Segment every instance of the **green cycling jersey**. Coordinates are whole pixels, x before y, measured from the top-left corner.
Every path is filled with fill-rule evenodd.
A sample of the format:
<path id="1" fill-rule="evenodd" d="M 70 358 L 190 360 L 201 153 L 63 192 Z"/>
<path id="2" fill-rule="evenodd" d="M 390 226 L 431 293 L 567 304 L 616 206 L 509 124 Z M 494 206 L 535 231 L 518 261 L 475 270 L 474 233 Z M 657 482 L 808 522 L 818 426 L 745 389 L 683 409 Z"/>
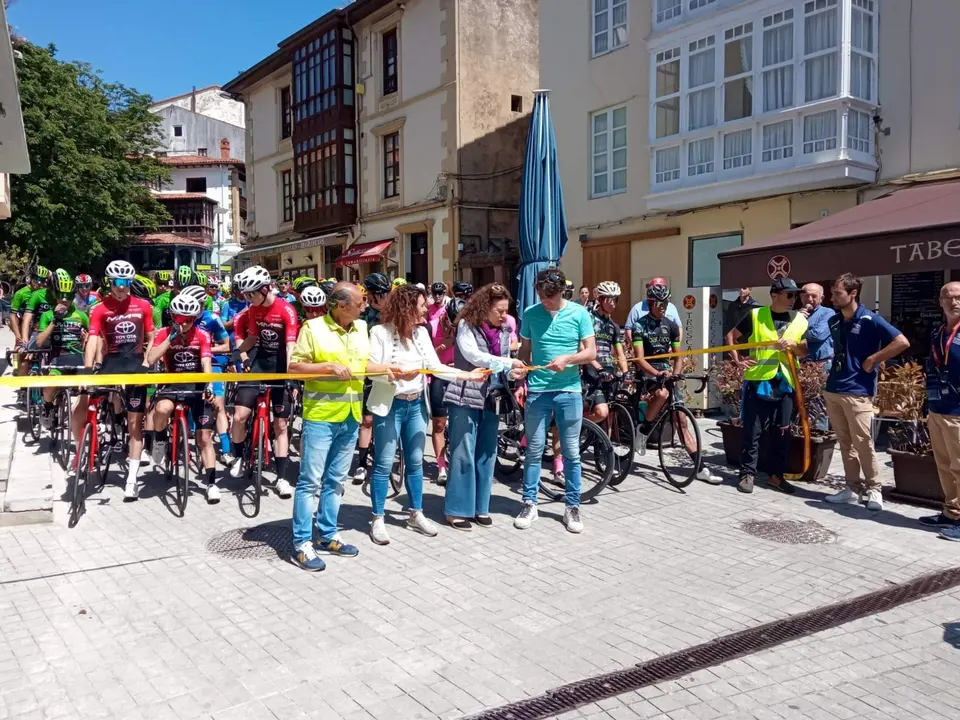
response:
<path id="1" fill-rule="evenodd" d="M 17 290 L 11 301 L 11 313 L 21 319 L 26 310 L 29 300 L 35 291 L 31 286 L 27 285 Z"/>
<path id="2" fill-rule="evenodd" d="M 89 320 L 88 316 L 71 305 L 63 317 L 57 317 L 53 310 L 46 311 L 40 317 L 38 325 L 38 332 L 44 332 L 52 323 L 54 327 L 49 343 L 55 356 L 64 355 L 82 355 L 85 335 L 89 327 Z"/>
<path id="3" fill-rule="evenodd" d="M 45 313 L 52 310 L 56 304 L 56 298 L 52 290 L 44 288 L 34 292 L 29 299 L 24 313 L 32 313 L 32 331 L 37 331 L 40 317 Z"/>
<path id="4" fill-rule="evenodd" d="M 157 328 L 164 327 L 164 313 L 169 306 L 173 296 L 171 291 L 169 290 L 156 296 L 153 301 L 153 312 L 154 326 Z"/>

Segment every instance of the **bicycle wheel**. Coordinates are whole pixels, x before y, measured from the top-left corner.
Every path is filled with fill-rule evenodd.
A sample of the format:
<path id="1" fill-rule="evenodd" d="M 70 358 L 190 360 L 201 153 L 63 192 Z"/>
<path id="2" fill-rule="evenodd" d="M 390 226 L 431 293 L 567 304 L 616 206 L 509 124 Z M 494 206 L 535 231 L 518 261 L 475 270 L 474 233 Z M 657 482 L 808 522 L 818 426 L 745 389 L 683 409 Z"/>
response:
<path id="1" fill-rule="evenodd" d="M 28 388 L 26 396 L 27 410 L 28 431 L 34 442 L 39 442 L 41 434 L 40 414 L 43 406 L 42 394 L 40 390 L 36 388 Z M 36 373 L 31 373 L 32 377 Z"/>
<path id="2" fill-rule="evenodd" d="M 261 505 L 261 497 L 263 489 L 263 472 L 265 457 L 265 449 L 269 441 L 266 424 L 263 418 L 256 418 L 253 436 L 255 440 L 251 446 L 252 457 L 250 466 L 253 474 L 253 501 L 254 507 L 253 514 L 249 517 L 255 517 L 259 514 Z"/>
<path id="3" fill-rule="evenodd" d="M 89 423 L 84 429 L 78 448 L 73 483 L 73 489 L 68 519 L 68 527 L 72 528 L 76 526 L 80 518 L 85 513 L 85 500 L 89 476 L 90 462 L 90 455 L 92 448 L 92 439 L 93 427 Z"/>
<path id="4" fill-rule="evenodd" d="M 170 460 L 170 471 L 176 483 L 176 504 L 180 513 L 180 517 L 184 517 L 189 495 L 190 461 L 190 450 L 188 430 L 186 420 L 181 417 L 176 423 L 175 431 L 177 435 L 174 442 L 171 442 L 172 452 Z"/>
<path id="5" fill-rule="evenodd" d="M 581 500 L 591 500 L 603 490 L 609 482 L 613 474 L 615 463 L 613 447 L 604 430 L 590 420 L 583 420 L 580 433 L 581 463 Z M 559 487 L 541 479 L 539 484 L 540 492 L 553 500 L 560 500 L 565 498 L 565 488 Z"/>
<path id="6" fill-rule="evenodd" d="M 54 448 L 55 458 L 64 471 L 68 471 L 72 438 L 71 417 L 71 408 L 72 404 L 70 395 L 68 391 L 61 391 L 56 394 L 55 405 Z"/>
<path id="7" fill-rule="evenodd" d="M 683 488 L 692 483 L 697 472 L 702 449 L 699 428 L 695 418 L 690 410 L 684 406 L 678 405 L 662 416 L 651 434 L 660 438 L 658 452 L 660 464 L 669 482 L 677 488 Z M 696 448 L 694 454 L 689 451 L 684 440 L 684 426 Z"/>
<path id="8" fill-rule="evenodd" d="M 525 453 L 521 443 L 524 436 L 524 426 L 521 418 L 506 416 L 501 417 L 498 430 L 498 448 L 496 460 L 496 468 L 500 475 L 509 478 L 522 470 Z"/>
<path id="9" fill-rule="evenodd" d="M 635 426 L 627 407 L 618 403 L 611 403 L 609 407 L 608 425 L 610 432 L 609 434 L 614 454 L 614 470 L 609 482 L 610 486 L 616 486 L 622 483 L 632 469 L 636 446 Z"/>

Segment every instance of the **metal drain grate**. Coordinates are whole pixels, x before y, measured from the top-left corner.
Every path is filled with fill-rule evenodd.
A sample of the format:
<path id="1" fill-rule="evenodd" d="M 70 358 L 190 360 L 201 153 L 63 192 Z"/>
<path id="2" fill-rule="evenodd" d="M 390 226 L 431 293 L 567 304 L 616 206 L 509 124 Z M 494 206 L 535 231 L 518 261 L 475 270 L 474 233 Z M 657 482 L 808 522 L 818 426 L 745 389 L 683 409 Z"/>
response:
<path id="1" fill-rule="evenodd" d="M 282 524 L 274 523 L 248 528 L 239 528 L 214 536 L 208 540 L 205 547 L 208 552 L 229 559 L 274 559 L 291 556 L 293 552 L 291 525 L 287 522 Z"/>
<path id="2" fill-rule="evenodd" d="M 472 720 L 538 720 L 555 716 L 604 699 L 676 678 L 828 629 L 911 602 L 960 585 L 960 567 L 921 576 L 905 583 L 892 586 L 845 601 L 813 610 L 725 636 L 694 647 L 621 670 L 559 687 L 543 695 L 485 711 L 472 716 Z"/>
<path id="3" fill-rule="evenodd" d="M 784 544 L 820 544 L 834 542 L 837 538 L 837 534 L 813 521 L 802 522 L 793 520 L 750 520 L 742 523 L 740 528 L 749 534 L 767 540 Z"/>

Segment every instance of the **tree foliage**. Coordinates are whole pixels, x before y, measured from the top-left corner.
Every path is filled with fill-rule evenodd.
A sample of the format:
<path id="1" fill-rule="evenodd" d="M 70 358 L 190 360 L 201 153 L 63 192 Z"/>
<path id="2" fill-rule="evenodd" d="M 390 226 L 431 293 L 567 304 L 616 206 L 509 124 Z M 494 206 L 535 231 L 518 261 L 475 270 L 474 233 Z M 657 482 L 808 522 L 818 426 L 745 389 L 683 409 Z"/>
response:
<path id="1" fill-rule="evenodd" d="M 137 233 L 154 229 L 168 218 L 166 211 L 152 196 L 149 188 L 169 175 L 165 167 L 147 154 L 158 146 L 159 118 L 149 112 L 150 97 L 117 83 L 106 83 L 88 64 L 56 60 L 56 47 L 42 48 L 17 39 L 15 46 L 23 56 L 17 62 L 19 86 L 32 173 L 11 178 L 11 219 L 0 224 L 0 248 L 18 248 L 38 262 L 53 267 L 66 267 L 75 271 L 86 270 L 117 254 Z"/>

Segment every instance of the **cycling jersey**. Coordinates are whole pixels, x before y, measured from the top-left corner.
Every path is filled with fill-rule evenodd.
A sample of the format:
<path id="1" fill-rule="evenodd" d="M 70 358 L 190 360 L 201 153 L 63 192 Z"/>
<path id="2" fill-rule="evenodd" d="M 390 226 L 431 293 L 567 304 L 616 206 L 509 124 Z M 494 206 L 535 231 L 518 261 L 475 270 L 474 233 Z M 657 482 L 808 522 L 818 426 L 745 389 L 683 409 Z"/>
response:
<path id="1" fill-rule="evenodd" d="M 252 305 L 236 317 L 234 327 L 237 344 L 241 344 L 246 337 L 256 335 L 258 339 L 256 357 L 253 362 L 253 369 L 262 372 L 285 372 L 287 362 L 286 343 L 296 343 L 299 327 L 296 313 L 291 305 L 279 297 L 275 297 L 273 302 L 269 307 L 264 305 Z"/>
<path id="2" fill-rule="evenodd" d="M 207 296 L 204 302 L 204 309 L 206 312 L 210 312 L 220 317 L 221 311 L 220 304 L 216 297 L 208 295 Z"/>
<path id="3" fill-rule="evenodd" d="M 32 294 L 29 300 L 25 312 L 33 313 L 32 324 L 32 330 L 36 330 L 38 325 L 40 316 L 54 308 L 56 304 L 56 298 L 51 290 L 45 288 L 36 291 Z"/>
<path id="4" fill-rule="evenodd" d="M 170 345 L 162 358 L 165 370 L 171 373 L 193 373 L 202 371 L 202 358 L 212 359 L 212 346 L 210 334 L 194 324 L 186 333 L 181 333 L 171 341 Z M 162 328 L 158 333 L 155 340 L 156 344 L 164 343 L 170 335 L 172 328 Z"/>
<path id="5" fill-rule="evenodd" d="M 360 319 L 364 320 L 367 326 L 368 330 L 372 330 L 373 327 L 381 323 L 381 312 L 372 305 L 368 305 L 367 309 L 362 313 Z"/>
<path id="6" fill-rule="evenodd" d="M 606 369 L 615 366 L 614 347 L 624 345 L 625 339 L 623 330 L 612 318 L 603 316 L 599 313 L 593 313 L 592 317 L 596 342 L 596 362 Z"/>
<path id="7" fill-rule="evenodd" d="M 54 356 L 67 355 L 78 355 L 83 353 L 83 345 L 86 332 L 89 326 L 89 320 L 87 315 L 71 306 L 63 317 L 57 317 L 52 309 L 41 315 L 38 324 L 38 332 L 44 332 L 52 323 L 54 327 L 49 343 Z"/>
<path id="8" fill-rule="evenodd" d="M 78 294 L 75 294 L 73 304 L 78 311 L 89 314 L 90 310 L 97 304 L 101 302 L 101 299 L 97 293 L 92 290 L 85 299 Z"/>
<path id="9" fill-rule="evenodd" d="M 17 290 L 11 301 L 11 313 L 18 318 L 22 318 L 27 308 L 30 299 L 35 291 L 29 284 Z"/>
<path id="10" fill-rule="evenodd" d="M 162 327 L 166 324 L 169 324 L 169 318 L 164 315 L 168 308 L 173 296 L 172 291 L 168 290 L 156 296 L 153 303 L 153 321 L 155 327 Z"/>
<path id="11" fill-rule="evenodd" d="M 677 324 L 665 316 L 657 320 L 650 313 L 641 317 L 634 326 L 634 346 L 642 344 L 644 356 L 647 357 L 672 352 L 674 345 L 679 344 L 680 330 Z M 656 370 L 669 370 L 672 366 L 672 359 L 662 359 L 648 362 Z"/>
<path id="12" fill-rule="evenodd" d="M 209 311 L 204 311 L 196 322 L 196 326 L 206 332 L 211 337 L 211 345 L 217 345 L 229 341 L 229 335 L 224 327 L 220 317 Z M 225 366 L 229 359 L 228 355 L 222 354 L 217 354 L 213 356 L 214 365 Z"/>
<path id="13" fill-rule="evenodd" d="M 119 301 L 111 294 L 93 308 L 90 318 L 89 334 L 103 337 L 105 342 L 105 355 L 117 355 L 142 358 L 144 351 L 144 340 L 146 334 L 154 331 L 153 310 L 149 302 L 140 298 L 129 296 L 123 302 Z"/>

